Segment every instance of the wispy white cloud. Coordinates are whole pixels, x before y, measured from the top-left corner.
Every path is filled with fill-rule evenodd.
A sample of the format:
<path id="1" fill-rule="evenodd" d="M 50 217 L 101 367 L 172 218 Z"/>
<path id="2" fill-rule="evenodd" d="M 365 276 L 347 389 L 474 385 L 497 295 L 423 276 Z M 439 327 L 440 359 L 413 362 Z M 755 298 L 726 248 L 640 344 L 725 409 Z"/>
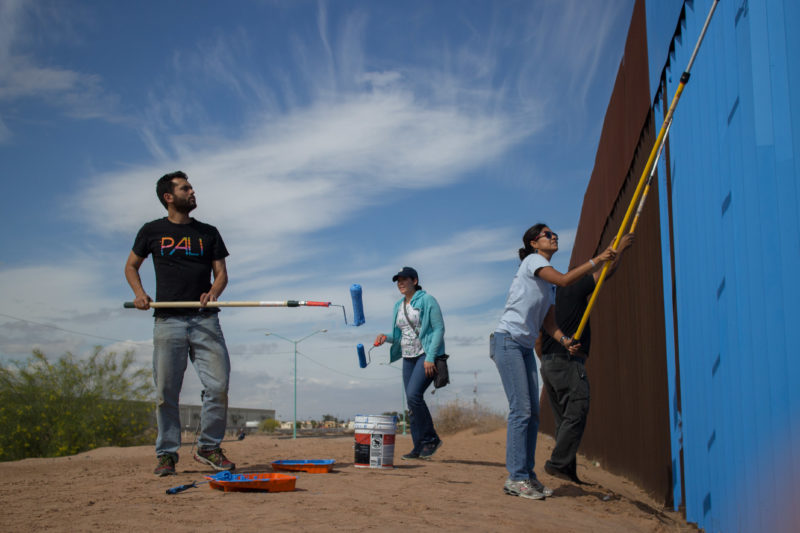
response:
<path id="1" fill-rule="evenodd" d="M 4 304 L 15 307 L 27 316 L 33 318 L 46 317 L 49 312 L 61 316 L 69 315 L 79 308 L 96 308 L 109 302 L 108 298 L 100 295 L 96 290 L 99 271 L 103 268 L 95 263 L 94 267 L 90 262 L 75 261 L 71 264 L 51 265 L 38 265 L 1 269 L 0 290 L 3 295 Z M 36 311 L 38 315 L 31 315 L 31 311 Z"/>
<path id="2" fill-rule="evenodd" d="M 242 140 L 182 147 L 182 157 L 168 164 L 96 176 L 88 180 L 68 209 L 82 214 L 92 231 L 104 234 L 132 234 L 144 218 L 163 216 L 162 208 L 153 198 L 152 187 L 142 185 L 151 182 L 167 167 L 182 168 L 189 173 L 205 216 L 224 231 L 225 238 L 241 252 L 240 267 L 267 270 L 294 259 L 292 241 L 321 228 L 336 224 L 402 186 L 405 191 L 438 187 L 460 180 L 465 171 L 493 160 L 529 134 L 534 125 L 521 126 L 509 117 L 474 113 L 451 107 L 432 107 L 418 101 L 410 93 L 398 91 L 372 92 L 334 103 L 324 103 L 277 119 Z M 259 247 L 246 246 L 258 241 Z"/>
<path id="3" fill-rule="evenodd" d="M 123 120 L 116 112 L 118 98 L 106 90 L 101 76 L 94 73 L 83 73 L 59 66 L 45 64 L 31 51 L 25 49 L 30 40 L 23 37 L 34 31 L 33 20 L 42 13 L 34 4 L 19 0 L 8 0 L 0 4 L 0 103 L 30 99 L 58 109 L 66 116 L 77 119 L 104 119 L 114 121 Z M 11 133 L 7 124 L 0 127 L 0 141 L 10 138 Z M 68 17 L 68 13 L 61 13 L 64 17 Z"/>
<path id="4" fill-rule="evenodd" d="M 33 66 L 18 58 L 9 58 L 8 62 L 0 73 L 2 81 L 0 88 L 0 99 L 6 100 L 23 97 L 40 97 L 77 90 L 81 82 L 81 76 L 75 72 L 62 69 Z M 90 85 L 91 78 L 84 80 Z"/>
<path id="5" fill-rule="evenodd" d="M 545 94 L 557 95 L 570 100 L 577 100 L 581 105 L 585 105 L 587 87 L 595 77 L 597 65 L 610 33 L 622 12 L 629 10 L 629 5 L 618 2 L 596 4 L 589 8 L 584 1 L 566 1 L 557 3 L 542 3 L 524 14 L 527 23 L 521 26 L 525 32 L 522 38 L 531 56 L 527 68 L 536 68 L 536 64 L 549 67 L 538 74 L 519 78 L 529 83 L 541 83 L 548 87 L 558 82 L 559 91 L 544 90 Z"/>

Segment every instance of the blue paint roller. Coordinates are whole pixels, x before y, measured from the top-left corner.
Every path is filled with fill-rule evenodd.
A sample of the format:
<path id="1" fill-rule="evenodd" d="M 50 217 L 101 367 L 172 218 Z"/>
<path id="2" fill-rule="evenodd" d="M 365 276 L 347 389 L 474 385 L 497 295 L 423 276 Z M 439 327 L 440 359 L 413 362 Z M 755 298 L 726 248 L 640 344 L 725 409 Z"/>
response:
<path id="1" fill-rule="evenodd" d="M 359 343 L 357 346 L 357 352 L 359 363 L 360 368 L 366 368 L 371 361 L 371 351 L 378 345 L 373 345 L 366 354 L 363 344 Z"/>
<path id="2" fill-rule="evenodd" d="M 193 482 L 189 484 L 185 484 L 170 488 L 166 490 L 166 494 L 171 495 L 177 494 L 191 488 L 196 488 L 201 484 L 208 483 L 208 481 L 202 481 L 198 482 Z"/>
<path id="3" fill-rule="evenodd" d="M 354 317 L 353 326 L 359 326 L 365 323 L 365 318 L 362 297 L 362 287 L 358 284 L 353 284 L 350 288 L 351 297 Z M 363 345 L 362 350 L 363 352 Z"/>
<path id="4" fill-rule="evenodd" d="M 363 344 L 359 343 L 357 346 L 357 352 L 359 363 L 360 368 L 365 368 L 368 364 L 366 357 L 365 350 Z"/>

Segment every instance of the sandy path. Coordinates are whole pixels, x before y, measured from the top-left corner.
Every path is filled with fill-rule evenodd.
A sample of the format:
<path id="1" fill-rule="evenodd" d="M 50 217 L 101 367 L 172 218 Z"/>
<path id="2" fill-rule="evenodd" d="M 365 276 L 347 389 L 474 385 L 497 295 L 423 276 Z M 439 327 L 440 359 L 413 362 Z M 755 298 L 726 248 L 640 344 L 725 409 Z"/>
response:
<path id="1" fill-rule="evenodd" d="M 70 457 L 0 463 L 0 516 L 5 531 L 226 531 L 299 530 L 303 531 L 352 530 L 416 531 L 425 528 L 452 531 L 611 531 L 697 531 L 684 523 L 680 514 L 660 509 L 645 493 L 623 478 L 608 473 L 581 460 L 578 474 L 593 485 L 576 486 L 547 476 L 537 467 L 541 481 L 556 490 L 554 496 L 542 502 L 507 496 L 501 489 L 506 476 L 504 465 L 505 430 L 479 435 L 469 431 L 445 437 L 443 446 L 433 461 L 400 461 L 400 455 L 411 448 L 410 437 L 398 435 L 394 470 L 354 469 L 353 437 L 321 437 L 290 439 L 256 435 L 223 444 L 229 457 L 237 463 L 239 472 L 271 471 L 270 462 L 279 459 L 336 459 L 336 468 L 329 474 L 299 473 L 294 493 L 226 493 L 201 486 L 171 497 L 164 492 L 168 487 L 199 480 L 206 471 L 189 457 L 189 447 L 184 447 L 177 476 L 158 478 L 151 473 L 155 463 L 152 447 L 104 448 Z M 537 452 L 537 465 L 543 465 L 553 441 L 542 435 Z"/>

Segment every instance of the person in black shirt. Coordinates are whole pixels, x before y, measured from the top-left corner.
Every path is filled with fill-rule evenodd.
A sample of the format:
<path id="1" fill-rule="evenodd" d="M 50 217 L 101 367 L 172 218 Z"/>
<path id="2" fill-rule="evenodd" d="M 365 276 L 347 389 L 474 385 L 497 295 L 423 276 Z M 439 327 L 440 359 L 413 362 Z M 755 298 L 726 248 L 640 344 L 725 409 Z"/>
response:
<path id="1" fill-rule="evenodd" d="M 585 368 L 585 361 L 589 354 L 591 332 L 588 322 L 580 339 L 580 351 L 573 355 L 559 342 L 543 331 L 540 336 L 541 342 L 537 342 L 536 351 L 540 354 L 542 379 L 554 415 L 556 443 L 550 458 L 545 464 L 545 470 L 548 474 L 577 483 L 582 483 L 577 475 L 576 455 L 586 424 L 589 408 L 590 395 L 588 379 Z M 574 284 L 556 288 L 555 321 L 561 330 L 571 337 L 577 330 L 601 272 L 597 271 L 586 275 Z M 614 272 L 625 249 L 633 243 L 634 235 L 629 233 L 622 238 L 617 249 L 618 253 L 610 267 L 608 277 Z"/>
<path id="2" fill-rule="evenodd" d="M 143 287 L 139 274 L 139 268 L 147 256 L 152 254 L 156 277 L 156 296 L 158 302 L 181 301 L 200 301 L 201 308 L 160 308 L 155 310 L 153 366 L 157 397 L 157 412 L 158 436 L 156 442 L 157 466 L 154 472 L 158 476 L 174 475 L 180 444 L 181 428 L 179 412 L 179 397 L 187 362 L 191 360 L 204 388 L 202 399 L 201 426 L 194 459 L 217 470 L 233 470 L 236 466 L 226 458 L 220 446 L 226 429 L 230 364 L 229 356 L 217 315 L 219 309 L 206 307 L 208 302 L 216 301 L 226 286 L 228 280 L 225 259 L 229 254 L 219 233 L 215 227 L 196 220 L 188 215 L 197 205 L 194 191 L 185 173 L 178 171 L 164 175 L 158 180 L 156 188 L 157 196 L 168 212 L 167 217 L 144 224 L 138 233 L 125 266 L 125 276 L 135 295 L 134 304 L 138 309 L 148 310 L 152 300 Z"/>

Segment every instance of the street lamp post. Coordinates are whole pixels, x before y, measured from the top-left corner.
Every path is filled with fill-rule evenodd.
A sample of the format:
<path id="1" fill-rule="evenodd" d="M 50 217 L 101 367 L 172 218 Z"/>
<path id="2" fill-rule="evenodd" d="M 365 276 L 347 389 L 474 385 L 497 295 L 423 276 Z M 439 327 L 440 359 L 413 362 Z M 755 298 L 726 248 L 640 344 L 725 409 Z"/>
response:
<path id="1" fill-rule="evenodd" d="M 305 340 L 314 335 L 327 332 L 327 329 L 320 329 L 297 340 L 293 340 L 276 333 L 268 332 L 264 335 L 269 336 L 271 335 L 277 337 L 293 344 L 294 348 L 294 405 L 293 428 L 293 439 L 296 439 L 297 411 L 297 345 L 304 340 Z"/>

